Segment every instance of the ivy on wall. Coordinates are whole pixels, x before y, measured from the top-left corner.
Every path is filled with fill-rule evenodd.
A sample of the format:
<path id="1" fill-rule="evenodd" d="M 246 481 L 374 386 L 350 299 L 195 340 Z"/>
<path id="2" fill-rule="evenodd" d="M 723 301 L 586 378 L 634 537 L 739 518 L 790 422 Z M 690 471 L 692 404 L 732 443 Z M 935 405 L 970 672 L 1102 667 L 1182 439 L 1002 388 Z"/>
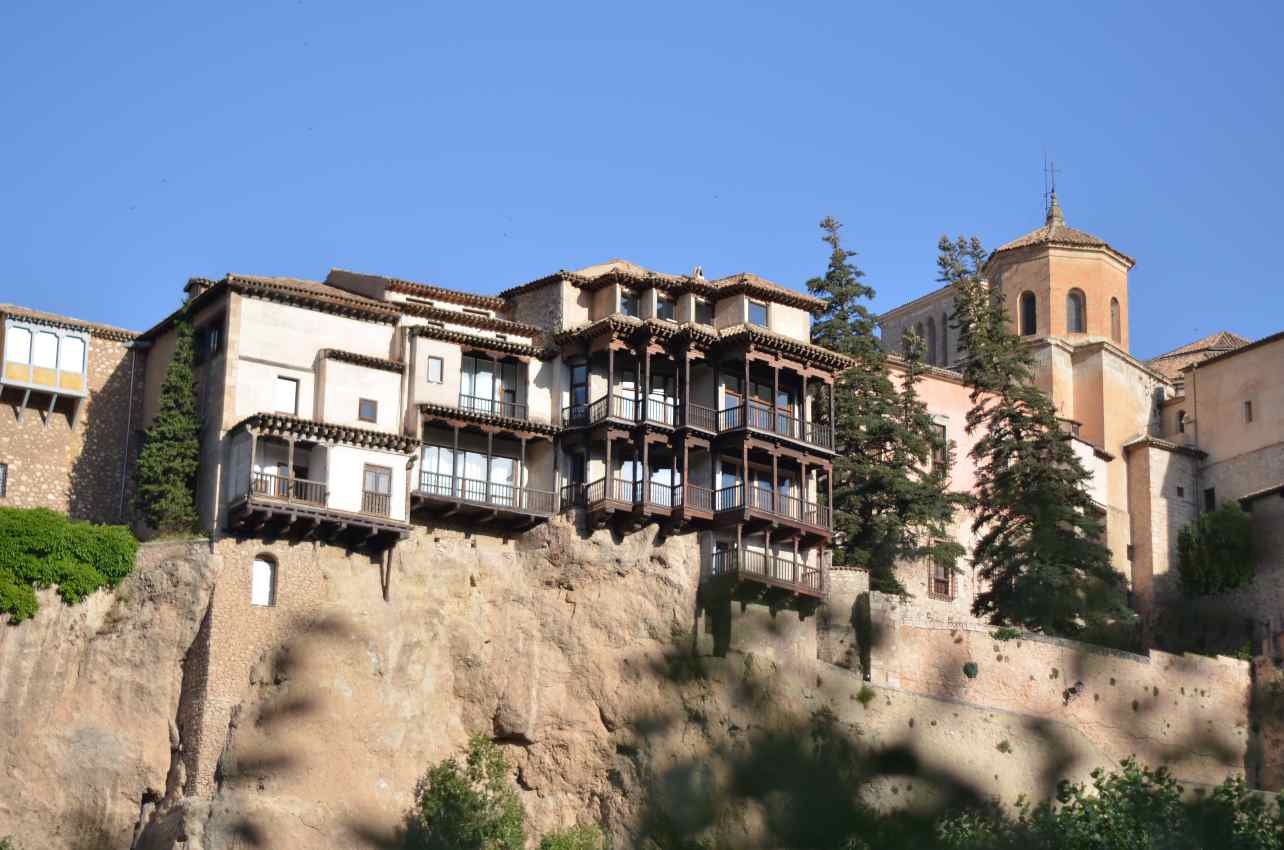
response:
<path id="1" fill-rule="evenodd" d="M 100 588 L 116 586 L 133 567 L 138 541 L 127 527 L 100 525 L 70 520 L 63 515 L 47 509 L 0 508 L 0 614 L 8 614 L 11 625 L 32 617 L 38 608 L 35 589 L 56 586 L 61 597 L 67 604 L 75 604 Z"/>
<path id="2" fill-rule="evenodd" d="M 1219 593 L 1237 588 L 1251 581 L 1255 571 L 1251 516 L 1234 500 L 1224 503 L 1215 510 L 1203 514 L 1178 533 L 1178 568 L 1183 592 L 1191 596 Z"/>

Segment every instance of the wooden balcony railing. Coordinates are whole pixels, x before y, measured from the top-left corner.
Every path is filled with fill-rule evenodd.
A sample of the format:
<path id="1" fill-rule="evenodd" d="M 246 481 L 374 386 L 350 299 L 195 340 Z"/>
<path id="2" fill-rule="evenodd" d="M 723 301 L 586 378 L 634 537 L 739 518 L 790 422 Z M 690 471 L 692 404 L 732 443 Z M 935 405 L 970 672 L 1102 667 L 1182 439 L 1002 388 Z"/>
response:
<path id="1" fill-rule="evenodd" d="M 745 428 L 778 435 L 792 440 L 806 442 L 828 450 L 833 448 L 832 430 L 827 426 L 803 422 L 786 409 L 778 408 L 757 400 L 752 400 L 748 403 L 719 410 L 717 417 L 717 429 L 719 433 Z"/>
<path id="2" fill-rule="evenodd" d="M 326 484 L 322 482 L 263 472 L 251 472 L 251 493 L 256 496 L 325 507 L 327 497 Z"/>
<path id="3" fill-rule="evenodd" d="M 688 404 L 686 409 L 685 425 L 712 433 L 717 433 L 717 412 L 712 408 L 695 404 Z"/>
<path id="4" fill-rule="evenodd" d="M 391 501 L 391 496 L 388 494 L 369 491 L 363 491 L 361 512 L 364 513 L 386 517 L 390 515 Z"/>
<path id="5" fill-rule="evenodd" d="M 583 507 L 585 504 L 585 493 L 586 485 L 581 482 L 572 482 L 562 486 L 560 504 L 562 511 L 572 507 Z"/>
<path id="6" fill-rule="evenodd" d="M 742 482 L 718 489 L 714 493 L 714 504 L 717 511 L 741 510 L 747 508 L 766 513 L 797 523 L 827 530 L 832 529 L 832 512 L 830 507 L 806 501 L 799 497 L 783 493 L 773 493 L 771 488 L 755 484 L 747 487 Z"/>
<path id="7" fill-rule="evenodd" d="M 711 513 L 713 512 L 714 498 L 714 491 L 710 488 L 689 484 L 684 485 L 676 485 L 674 489 L 676 502 L 690 509 Z"/>
<path id="8" fill-rule="evenodd" d="M 462 410 L 477 412 L 524 420 L 528 418 L 528 407 L 527 403 L 512 402 L 496 399 L 467 395 L 460 393 L 458 406 Z"/>
<path id="9" fill-rule="evenodd" d="M 640 423 L 645 422 L 672 427 L 677 424 L 679 407 L 673 399 L 652 396 L 640 397 L 626 393 L 614 393 L 585 404 L 572 405 L 563 408 L 562 415 L 564 424 L 573 427 L 594 425 L 609 418 L 630 423 Z"/>
<path id="10" fill-rule="evenodd" d="M 423 495 L 435 496 L 526 513 L 550 515 L 556 511 L 556 494 L 552 491 L 431 472 L 421 472 L 418 492 Z"/>
<path id="11" fill-rule="evenodd" d="M 707 576 L 711 578 L 735 575 L 764 580 L 772 583 L 801 588 L 817 595 L 823 594 L 822 577 L 820 569 L 788 556 L 777 555 L 745 548 L 729 548 L 713 552 L 707 562 Z"/>

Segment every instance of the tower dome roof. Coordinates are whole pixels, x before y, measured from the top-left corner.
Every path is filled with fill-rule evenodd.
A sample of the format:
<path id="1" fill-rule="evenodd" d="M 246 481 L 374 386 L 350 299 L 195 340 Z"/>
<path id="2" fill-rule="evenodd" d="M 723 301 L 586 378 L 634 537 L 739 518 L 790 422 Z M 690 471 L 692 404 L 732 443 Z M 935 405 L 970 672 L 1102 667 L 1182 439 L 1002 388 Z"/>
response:
<path id="1" fill-rule="evenodd" d="M 1099 248 L 1104 249 L 1116 255 L 1126 263 L 1129 268 L 1135 265 L 1135 259 L 1114 248 L 1105 241 L 1084 231 L 1068 226 L 1065 222 L 1064 213 L 1054 190 L 1052 194 L 1044 225 L 1018 238 L 1001 245 L 991 255 L 991 259 L 1004 252 L 1035 246 L 1059 246 L 1077 248 Z"/>

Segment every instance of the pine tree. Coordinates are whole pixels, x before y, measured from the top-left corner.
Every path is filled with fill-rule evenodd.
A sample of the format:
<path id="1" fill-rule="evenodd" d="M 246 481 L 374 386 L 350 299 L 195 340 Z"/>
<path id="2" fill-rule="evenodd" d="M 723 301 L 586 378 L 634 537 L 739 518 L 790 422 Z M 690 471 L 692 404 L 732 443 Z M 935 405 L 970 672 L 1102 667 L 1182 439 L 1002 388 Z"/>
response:
<path id="1" fill-rule="evenodd" d="M 945 489 L 947 464 L 932 464 L 933 454 L 944 450 L 927 410 L 917 396 L 916 385 L 922 373 L 922 342 L 906 362 L 906 372 L 899 388 L 889 373 L 889 362 L 875 334 L 877 321 L 866 305 L 875 290 L 860 281 L 864 274 L 850 260 L 857 254 L 842 247 L 839 222 L 827 217 L 820 225 L 832 250 L 826 275 L 807 281 L 808 290 L 826 300 L 826 310 L 813 325 L 812 341 L 853 358 L 855 365 L 839 374 L 835 387 L 835 438 L 838 451 L 834 463 L 834 562 L 839 565 L 860 566 L 869 569 L 871 589 L 892 593 L 907 592 L 896 576 L 895 566 L 900 560 L 930 557 L 952 562 L 963 550 L 944 532 L 963 497 Z"/>
<path id="2" fill-rule="evenodd" d="M 1077 457 L 1050 398 L 1033 384 L 1033 362 L 1026 344 L 1010 331 L 1001 293 L 993 292 L 981 274 L 986 254 L 977 238 L 939 241 L 939 280 L 956 287 L 954 323 L 960 333 L 960 349 L 966 352 L 963 376 L 972 393 L 966 432 L 981 435 L 971 453 L 976 472 L 973 561 L 986 588 L 974 600 L 973 613 L 995 623 L 1062 635 L 1100 635 L 1132 617 L 1126 605 L 1124 578 L 1111 564 L 1109 550 L 1101 541 L 1105 529 L 1087 489 L 1090 476 Z"/>
<path id="3" fill-rule="evenodd" d="M 198 523 L 195 501 L 196 480 L 200 458 L 200 423 L 195 393 L 193 329 L 189 319 L 183 316 L 175 324 L 176 343 L 161 386 L 157 414 L 146 430 L 136 468 L 135 489 L 135 506 L 145 523 L 163 535 L 196 531 Z"/>

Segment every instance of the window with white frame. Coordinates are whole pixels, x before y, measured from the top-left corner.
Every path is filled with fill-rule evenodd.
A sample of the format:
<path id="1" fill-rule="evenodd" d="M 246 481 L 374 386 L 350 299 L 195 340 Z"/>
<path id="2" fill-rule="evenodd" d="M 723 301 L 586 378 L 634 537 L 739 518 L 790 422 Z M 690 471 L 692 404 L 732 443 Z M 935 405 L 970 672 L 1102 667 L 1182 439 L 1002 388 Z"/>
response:
<path id="1" fill-rule="evenodd" d="M 656 318 L 669 321 L 675 321 L 676 317 L 675 302 L 671 297 L 657 293 L 656 308 Z"/>
<path id="2" fill-rule="evenodd" d="M 444 363 L 443 358 L 434 356 L 429 356 L 427 360 L 427 379 L 428 383 L 432 383 L 439 384 L 444 382 Z"/>
<path id="3" fill-rule="evenodd" d="M 275 391 L 274 402 L 276 411 L 296 416 L 298 412 L 298 397 L 299 383 L 298 379 L 278 375 L 275 382 Z"/>
<path id="4" fill-rule="evenodd" d="M 768 325 L 768 306 L 765 302 L 750 301 L 748 308 L 748 320 L 750 324 L 766 328 Z"/>
<path id="5" fill-rule="evenodd" d="M 31 330 L 22 327 L 10 326 L 6 330 L 4 357 L 6 361 L 25 365 L 31 363 L 32 334 Z"/>
<path id="6" fill-rule="evenodd" d="M 252 570 L 251 602 L 254 607 L 269 607 L 275 605 L 276 598 L 277 565 L 275 560 L 268 556 L 260 556 L 253 561 Z"/>
<path id="7" fill-rule="evenodd" d="M 53 369 L 57 367 L 58 336 L 51 332 L 41 331 L 34 334 L 31 362 L 34 367 Z"/>
<path id="8" fill-rule="evenodd" d="M 59 351 L 59 367 L 61 371 L 66 372 L 83 373 L 85 369 L 85 343 L 82 338 L 67 336 L 62 339 Z"/>

